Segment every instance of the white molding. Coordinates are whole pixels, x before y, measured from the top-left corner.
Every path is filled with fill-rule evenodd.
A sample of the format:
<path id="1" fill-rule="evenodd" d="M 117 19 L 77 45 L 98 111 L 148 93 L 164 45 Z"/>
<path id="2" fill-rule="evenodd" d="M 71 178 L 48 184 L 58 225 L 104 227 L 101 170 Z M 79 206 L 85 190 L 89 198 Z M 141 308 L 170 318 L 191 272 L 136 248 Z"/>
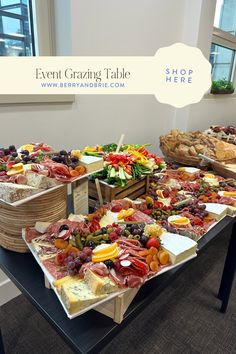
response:
<path id="1" fill-rule="evenodd" d="M 19 104 L 38 104 L 57 103 L 73 103 L 75 100 L 75 95 L 63 95 L 60 94 L 56 95 L 0 95 L 0 105 Z"/>
<path id="2" fill-rule="evenodd" d="M 0 306 L 1 306 L 14 298 L 21 294 L 21 293 L 17 287 L 7 278 L 1 282 L 0 283 Z"/>

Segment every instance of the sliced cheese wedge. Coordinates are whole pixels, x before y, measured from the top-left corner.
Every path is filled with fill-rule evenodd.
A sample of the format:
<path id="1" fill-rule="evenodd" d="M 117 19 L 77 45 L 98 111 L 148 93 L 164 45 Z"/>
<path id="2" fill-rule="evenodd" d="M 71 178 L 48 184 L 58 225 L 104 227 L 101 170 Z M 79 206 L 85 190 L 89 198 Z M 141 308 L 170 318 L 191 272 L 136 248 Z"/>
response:
<path id="1" fill-rule="evenodd" d="M 187 237 L 165 232 L 160 236 L 162 244 L 162 248 L 169 253 L 170 257 L 171 263 L 174 264 L 184 261 L 184 260 L 193 255 L 196 254 L 197 247 L 197 243 L 193 240 Z"/>
<path id="2" fill-rule="evenodd" d="M 228 206 L 223 204 L 211 203 L 204 203 L 206 206 L 206 211 L 208 211 L 210 215 L 211 216 L 217 220 L 217 221 L 222 219 L 223 217 L 227 215 L 228 210 Z"/>

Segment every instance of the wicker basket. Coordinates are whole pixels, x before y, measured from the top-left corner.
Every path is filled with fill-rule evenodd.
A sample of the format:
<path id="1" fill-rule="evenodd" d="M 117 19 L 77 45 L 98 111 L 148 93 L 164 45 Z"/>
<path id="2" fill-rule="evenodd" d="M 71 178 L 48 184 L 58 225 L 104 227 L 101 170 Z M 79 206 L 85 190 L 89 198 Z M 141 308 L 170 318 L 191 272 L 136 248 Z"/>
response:
<path id="1" fill-rule="evenodd" d="M 3 204 L 0 205 L 0 245 L 7 249 L 18 252 L 27 252 L 28 248 L 22 238 L 22 228 L 34 225 L 36 221 L 44 221 L 53 222 L 58 220 L 67 216 L 67 186 L 63 186 L 62 188 L 49 192 L 22 205 L 17 207 L 10 206 Z"/>
<path id="2" fill-rule="evenodd" d="M 174 161 L 183 165 L 193 166 L 200 167 L 202 159 L 199 157 L 194 156 L 188 157 L 182 155 L 178 155 L 172 151 L 168 148 L 167 144 L 161 144 L 160 147 L 164 156 L 169 160 L 170 160 Z"/>

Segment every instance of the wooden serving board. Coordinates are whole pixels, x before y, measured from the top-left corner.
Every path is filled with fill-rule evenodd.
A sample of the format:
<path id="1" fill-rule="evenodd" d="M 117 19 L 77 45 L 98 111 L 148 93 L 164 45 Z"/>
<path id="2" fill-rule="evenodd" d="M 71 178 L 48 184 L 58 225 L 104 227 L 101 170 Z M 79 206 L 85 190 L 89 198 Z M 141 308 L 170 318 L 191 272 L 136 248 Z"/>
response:
<path id="1" fill-rule="evenodd" d="M 113 319 L 117 323 L 121 323 L 123 319 L 124 314 L 130 304 L 137 293 L 139 289 L 129 289 L 131 288 L 122 289 L 118 292 L 113 293 L 108 295 L 106 298 L 101 300 L 96 303 L 89 306 L 76 313 L 72 314 L 69 313 L 55 287 L 53 286 L 54 278 L 44 266 L 41 262 L 37 254 L 31 244 L 27 243 L 25 236 L 25 229 L 22 229 L 22 237 L 32 254 L 42 270 L 44 274 L 45 278 L 45 286 L 48 288 L 52 288 L 60 302 L 68 318 L 71 319 L 75 318 L 92 309 L 93 309 Z M 196 252 L 195 254 L 187 258 L 183 261 L 176 264 L 167 266 L 163 268 L 155 275 L 147 280 L 148 281 L 162 274 L 179 266 L 180 265 L 189 261 L 197 256 Z"/>
<path id="2" fill-rule="evenodd" d="M 212 162 L 212 166 L 215 172 L 216 172 L 220 175 L 227 178 L 232 178 L 236 179 L 236 159 L 234 160 L 233 160 L 221 163 L 217 162 Z"/>

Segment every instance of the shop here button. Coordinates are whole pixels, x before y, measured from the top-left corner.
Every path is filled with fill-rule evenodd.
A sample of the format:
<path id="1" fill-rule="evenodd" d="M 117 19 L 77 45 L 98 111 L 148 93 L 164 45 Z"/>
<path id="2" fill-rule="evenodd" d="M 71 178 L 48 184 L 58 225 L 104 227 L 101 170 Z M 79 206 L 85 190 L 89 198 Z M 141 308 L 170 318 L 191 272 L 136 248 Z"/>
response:
<path id="1" fill-rule="evenodd" d="M 157 80 L 155 96 L 159 102 L 169 104 L 176 107 L 182 107 L 190 104 L 199 102 L 203 96 L 209 89 L 211 85 L 211 65 L 198 48 L 188 46 L 182 43 L 177 43 L 171 46 L 159 49 L 155 55 L 156 65 L 156 71 L 155 73 Z"/>

